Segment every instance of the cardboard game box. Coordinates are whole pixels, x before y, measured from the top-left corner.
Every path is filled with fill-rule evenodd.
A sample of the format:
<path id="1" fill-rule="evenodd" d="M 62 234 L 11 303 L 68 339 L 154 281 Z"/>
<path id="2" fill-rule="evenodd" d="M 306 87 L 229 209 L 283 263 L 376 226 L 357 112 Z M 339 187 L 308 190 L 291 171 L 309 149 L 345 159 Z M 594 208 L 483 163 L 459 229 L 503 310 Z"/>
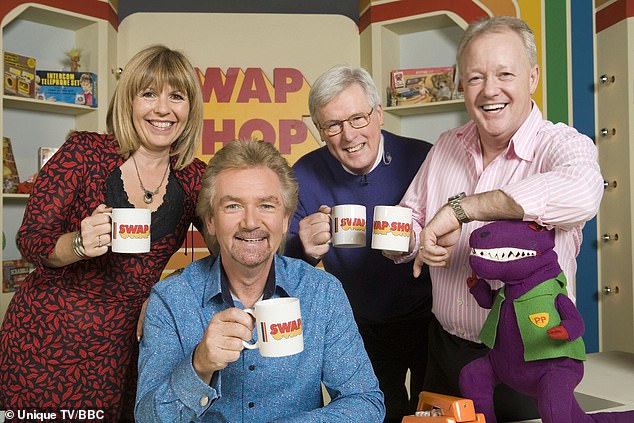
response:
<path id="1" fill-rule="evenodd" d="M 38 70 L 36 73 L 36 98 L 43 100 L 60 102 L 97 107 L 97 75 L 93 73 L 85 72 L 50 71 L 46 70 Z"/>
<path id="2" fill-rule="evenodd" d="M 446 67 L 424 68 L 406 69 L 392 70 L 391 75 L 390 88 L 388 105 L 394 106 L 452 100 L 454 93 L 455 79 L 454 81 L 455 66 L 444 66 Z"/>
<path id="3" fill-rule="evenodd" d="M 25 280 L 29 273 L 31 273 L 35 268 L 32 264 L 23 259 L 19 259 L 15 260 L 3 260 L 3 275 L 2 292 L 15 292 Z"/>
<path id="4" fill-rule="evenodd" d="M 35 75 L 36 59 L 18 54 L 4 51 L 4 94 L 9 95 L 34 98 L 35 94 Z"/>
<path id="5" fill-rule="evenodd" d="M 11 140 L 7 137 L 3 137 L 2 153 L 3 165 L 3 193 L 16 193 L 18 190 L 18 186 L 20 182 L 16 164 L 12 149 Z"/>
<path id="6" fill-rule="evenodd" d="M 42 168 L 51 157 L 57 152 L 59 148 L 57 147 L 39 147 L 38 156 L 38 169 L 42 170 Z"/>

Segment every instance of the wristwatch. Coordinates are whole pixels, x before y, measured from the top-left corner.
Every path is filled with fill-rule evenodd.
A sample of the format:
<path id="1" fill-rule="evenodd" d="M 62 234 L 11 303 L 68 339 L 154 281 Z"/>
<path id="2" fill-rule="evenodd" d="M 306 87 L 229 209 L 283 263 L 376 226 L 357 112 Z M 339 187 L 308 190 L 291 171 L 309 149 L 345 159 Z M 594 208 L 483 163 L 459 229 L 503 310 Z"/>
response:
<path id="1" fill-rule="evenodd" d="M 452 196 L 448 199 L 448 203 L 452 209 L 456 217 L 461 224 L 467 223 L 473 220 L 467 215 L 462 206 L 461 200 L 466 197 L 465 191 L 460 193 Z"/>

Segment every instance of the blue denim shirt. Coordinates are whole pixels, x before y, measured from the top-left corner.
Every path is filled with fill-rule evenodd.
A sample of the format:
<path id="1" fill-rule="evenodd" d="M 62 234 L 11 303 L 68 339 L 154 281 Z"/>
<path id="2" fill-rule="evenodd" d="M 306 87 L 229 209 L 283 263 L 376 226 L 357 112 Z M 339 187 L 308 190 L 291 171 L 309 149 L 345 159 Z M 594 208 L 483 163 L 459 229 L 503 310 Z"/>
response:
<path id="1" fill-rule="evenodd" d="M 203 382 L 194 371 L 192 363 L 193 351 L 214 314 L 229 307 L 226 291 L 223 299 L 221 261 L 208 257 L 192 263 L 180 275 L 171 277 L 156 284 L 151 293 L 145 317 L 143 338 L 140 345 L 139 376 L 135 414 L 138 422 L 171 421 L 232 422 L 358 422 L 363 423 L 382 422 L 385 414 L 383 396 L 354 321 L 350 305 L 340 283 L 335 277 L 300 260 L 276 256 L 274 260 L 274 284 L 273 297 L 290 296 L 300 298 L 305 351 L 288 357 L 268 358 L 260 356 L 257 350 L 243 350 L 239 359 L 214 375 L 209 385 Z M 331 402 L 324 407 L 320 382 L 324 384 L 331 397 Z"/>

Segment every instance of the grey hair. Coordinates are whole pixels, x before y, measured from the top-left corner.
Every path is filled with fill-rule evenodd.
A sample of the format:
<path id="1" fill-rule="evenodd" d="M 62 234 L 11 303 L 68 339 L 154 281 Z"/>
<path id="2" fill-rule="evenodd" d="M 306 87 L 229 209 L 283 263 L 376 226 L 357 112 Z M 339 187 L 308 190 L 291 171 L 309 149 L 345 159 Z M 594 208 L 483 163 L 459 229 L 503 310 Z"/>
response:
<path id="1" fill-rule="evenodd" d="M 381 100 L 374 82 L 371 75 L 364 68 L 354 68 L 348 65 L 338 65 L 333 67 L 318 77 L 310 89 L 309 98 L 309 112 L 314 123 L 318 125 L 317 114 L 318 110 L 333 100 L 336 96 L 349 87 L 354 84 L 358 84 L 365 92 L 369 105 L 374 108 L 379 105 Z"/>
<path id="2" fill-rule="evenodd" d="M 458 46 L 456 58 L 458 67 L 462 68 L 462 61 L 464 53 L 470 42 L 482 35 L 493 32 L 497 32 L 512 31 L 519 35 L 523 43 L 530 66 L 533 67 L 538 64 L 536 43 L 533 31 L 530 28 L 522 19 L 510 16 L 494 16 L 480 19 L 470 24 L 466 30 Z"/>

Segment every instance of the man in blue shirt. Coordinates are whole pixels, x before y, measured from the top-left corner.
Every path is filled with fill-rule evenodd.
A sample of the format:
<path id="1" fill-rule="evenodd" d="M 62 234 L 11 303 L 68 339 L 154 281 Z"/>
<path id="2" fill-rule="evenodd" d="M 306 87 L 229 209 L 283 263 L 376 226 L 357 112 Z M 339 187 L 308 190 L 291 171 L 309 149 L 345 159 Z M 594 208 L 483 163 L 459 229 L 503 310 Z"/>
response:
<path id="1" fill-rule="evenodd" d="M 148 303 L 139 360 L 139 378 L 135 414 L 137 421 L 271 422 L 381 422 L 385 413 L 383 397 L 352 315 L 351 308 L 339 281 L 330 274 L 314 268 L 303 261 L 280 256 L 289 222 L 297 205 L 297 186 L 286 160 L 267 142 L 237 141 L 224 146 L 210 161 L 199 196 L 197 214 L 205 223 L 205 239 L 214 255 L 190 264 L 181 274 L 158 283 L 153 289 Z M 263 358 L 257 350 L 244 350 L 242 341 L 249 341 L 255 332 L 252 317 L 242 309 L 251 307 L 260 299 L 289 296 L 300 298 L 305 351 L 287 357 Z M 332 401 L 323 407 L 321 383 L 326 387 Z"/>

